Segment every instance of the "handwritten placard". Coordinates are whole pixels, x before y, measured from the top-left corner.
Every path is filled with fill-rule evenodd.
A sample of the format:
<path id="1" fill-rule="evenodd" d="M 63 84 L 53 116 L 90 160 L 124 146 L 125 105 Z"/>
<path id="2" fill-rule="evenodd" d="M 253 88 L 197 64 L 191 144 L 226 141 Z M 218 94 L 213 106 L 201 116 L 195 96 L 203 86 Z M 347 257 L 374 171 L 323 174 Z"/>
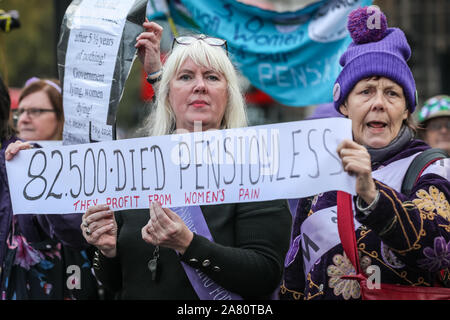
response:
<path id="1" fill-rule="evenodd" d="M 112 126 L 107 125 L 107 120 L 114 72 L 120 43 L 127 14 L 135 0 L 96 0 L 94 1 L 82 1 L 74 13 L 70 25 L 70 34 L 68 39 L 63 86 L 63 99 L 65 119 L 63 138 L 64 144 L 72 144 L 87 143 L 91 141 L 97 141 L 112 140 Z"/>
<path id="2" fill-rule="evenodd" d="M 147 208 L 152 201 L 157 201 L 166 207 L 259 201 L 278 199 L 298 198 L 332 190 L 342 190 L 354 194 L 355 186 L 354 179 L 344 172 L 340 160 L 335 151 L 339 142 L 345 139 L 351 139 L 351 121 L 343 118 L 325 119 L 293 122 L 236 129 L 208 131 L 78 145 L 33 149 L 20 152 L 13 160 L 6 163 L 14 213 L 63 213 L 84 212 L 90 206 L 103 203 L 109 204 L 113 210 L 140 208 Z"/>

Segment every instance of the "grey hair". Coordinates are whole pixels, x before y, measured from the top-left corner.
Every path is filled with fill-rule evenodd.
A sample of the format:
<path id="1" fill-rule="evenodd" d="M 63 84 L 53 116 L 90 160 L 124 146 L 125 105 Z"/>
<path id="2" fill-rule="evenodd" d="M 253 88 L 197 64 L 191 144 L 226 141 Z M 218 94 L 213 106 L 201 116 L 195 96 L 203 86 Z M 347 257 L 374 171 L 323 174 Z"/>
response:
<path id="1" fill-rule="evenodd" d="M 187 58 L 191 58 L 197 65 L 210 68 L 223 74 L 227 83 L 228 99 L 224 115 L 220 129 L 225 129 L 243 127 L 247 126 L 247 120 L 244 99 L 240 89 L 236 70 L 227 55 L 225 50 L 218 46 L 211 46 L 202 40 L 198 40 L 189 45 L 176 45 L 164 64 L 162 76 L 156 96 L 155 107 L 146 121 L 144 129 L 150 136 L 155 136 L 171 134 L 175 129 L 176 118 L 172 108 L 169 102 L 169 90 L 171 81 Z"/>

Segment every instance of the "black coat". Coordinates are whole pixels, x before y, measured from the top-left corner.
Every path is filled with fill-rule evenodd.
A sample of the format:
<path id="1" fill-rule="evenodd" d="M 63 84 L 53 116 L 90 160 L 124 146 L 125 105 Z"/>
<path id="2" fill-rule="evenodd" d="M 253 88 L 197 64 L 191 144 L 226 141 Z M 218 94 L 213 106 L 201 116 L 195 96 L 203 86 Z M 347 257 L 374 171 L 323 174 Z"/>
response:
<path id="1" fill-rule="evenodd" d="M 195 268 L 199 268 L 219 285 L 248 299 L 268 298 L 280 283 L 284 266 L 284 259 L 288 249 L 291 229 L 291 217 L 286 200 L 202 206 L 202 210 L 214 241 L 214 243 L 196 234 L 184 255 L 180 256 L 172 249 L 161 247 L 157 281 L 153 282 L 147 265 L 153 254 L 155 247 L 145 242 L 141 236 L 141 229 L 149 220 L 149 209 L 120 211 L 115 214 L 119 230 L 117 250 L 117 256 L 111 260 L 100 254 L 96 274 L 101 282 L 108 288 L 118 292 L 121 299 L 157 299 L 164 300 L 175 299 L 179 300 L 198 299 L 181 264 L 180 260 Z"/>

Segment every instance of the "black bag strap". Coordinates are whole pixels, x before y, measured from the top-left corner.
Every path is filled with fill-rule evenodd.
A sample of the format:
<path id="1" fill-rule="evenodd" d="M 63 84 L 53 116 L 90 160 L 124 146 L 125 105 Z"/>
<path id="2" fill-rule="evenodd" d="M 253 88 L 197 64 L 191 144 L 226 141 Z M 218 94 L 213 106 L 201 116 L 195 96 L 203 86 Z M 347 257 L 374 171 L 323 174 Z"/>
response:
<path id="1" fill-rule="evenodd" d="M 421 153 L 413 160 L 408 169 L 403 180 L 401 192 L 406 195 L 410 195 L 411 192 L 415 183 L 425 168 L 432 163 L 440 159 L 448 158 L 450 156 L 444 150 L 436 148 L 430 148 Z"/>

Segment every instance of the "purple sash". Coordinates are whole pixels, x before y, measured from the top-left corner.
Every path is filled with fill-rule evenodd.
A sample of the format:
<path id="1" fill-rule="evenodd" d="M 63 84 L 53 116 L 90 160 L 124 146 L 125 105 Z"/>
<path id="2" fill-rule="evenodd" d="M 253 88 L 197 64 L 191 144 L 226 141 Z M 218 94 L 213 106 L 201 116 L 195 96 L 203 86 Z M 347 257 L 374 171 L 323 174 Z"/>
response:
<path id="1" fill-rule="evenodd" d="M 242 297 L 223 288 L 217 284 L 201 271 L 199 269 L 195 269 L 183 262 L 181 262 L 184 269 L 190 281 L 200 300 L 242 300 Z M 169 208 L 179 215 L 189 229 L 193 232 L 204 237 L 213 242 L 212 236 L 199 206 L 189 206 L 185 207 L 181 207 Z"/>
<path id="2" fill-rule="evenodd" d="M 300 199 L 296 198 L 294 199 L 288 199 L 289 208 L 292 216 L 295 217 L 297 209 Z"/>

